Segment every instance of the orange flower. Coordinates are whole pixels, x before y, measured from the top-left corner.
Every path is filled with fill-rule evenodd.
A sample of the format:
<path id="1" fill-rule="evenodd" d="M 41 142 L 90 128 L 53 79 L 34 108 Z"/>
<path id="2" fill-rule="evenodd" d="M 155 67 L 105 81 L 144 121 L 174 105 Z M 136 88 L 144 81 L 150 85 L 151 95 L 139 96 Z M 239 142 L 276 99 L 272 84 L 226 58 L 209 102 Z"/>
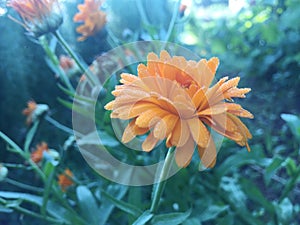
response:
<path id="1" fill-rule="evenodd" d="M 67 191 L 66 190 L 69 186 L 73 185 L 74 182 L 72 181 L 73 175 L 73 174 L 70 169 L 66 169 L 63 173 L 58 176 L 58 182 L 61 187 L 63 191 Z"/>
<path id="2" fill-rule="evenodd" d="M 85 0 L 84 4 L 80 4 L 79 3 L 78 8 L 80 12 L 76 14 L 73 18 L 74 22 L 84 22 L 84 24 L 78 27 L 76 30 L 79 33 L 83 35 L 77 39 L 79 40 L 77 41 L 84 41 L 86 38 L 95 34 L 105 25 L 106 21 L 106 14 L 102 11 L 100 10 L 101 4 L 102 6 L 103 1 L 99 0 Z"/>
<path id="3" fill-rule="evenodd" d="M 73 68 L 75 64 L 74 60 L 70 57 L 65 55 L 60 55 L 59 58 L 59 64 L 61 68 L 65 71 L 67 71 Z"/>
<path id="4" fill-rule="evenodd" d="M 49 149 L 47 143 L 43 142 L 41 144 L 37 145 L 36 149 L 35 151 L 31 153 L 31 160 L 36 163 L 38 163 L 42 160 L 44 151 L 49 151 Z"/>
<path id="5" fill-rule="evenodd" d="M 11 7 L 16 11 L 17 11 L 21 18 L 23 22 L 16 21 L 24 26 L 26 30 L 33 35 L 37 37 L 47 33 L 52 32 L 58 29 L 58 27 L 62 24 L 63 20 L 57 0 L 11 0 L 7 5 Z"/>
<path id="6" fill-rule="evenodd" d="M 214 166 L 216 157 L 216 147 L 208 129 L 209 127 L 240 145 L 245 146 L 250 150 L 249 146 L 247 142 L 252 136 L 247 128 L 238 117 L 254 118 L 252 114 L 244 109 L 238 104 L 226 101 L 230 100 L 234 97 L 244 98 L 251 89 L 247 88 L 238 89 L 239 77 L 228 80 L 228 77 L 221 78 L 214 86 L 210 87 L 219 63 L 218 58 L 212 58 L 208 61 L 203 59 L 198 62 L 194 61 L 188 61 L 183 57 L 176 56 L 172 58 L 166 51 L 162 51 L 159 58 L 153 53 L 148 54 L 147 65 L 141 64 L 138 67 L 138 76 L 125 73 L 121 74 L 121 81 L 122 85 L 117 86 L 112 93 L 116 98 L 104 107 L 108 110 L 113 110 L 111 114 L 111 118 L 118 118 L 124 120 L 131 120 L 123 134 L 122 141 L 126 143 L 132 140 L 135 136 L 149 133 L 142 145 L 143 151 L 151 151 L 160 140 L 166 139 L 166 143 L 167 147 L 176 146 L 175 158 L 178 166 L 185 167 L 190 163 L 196 143 L 199 155 L 204 166 L 209 167 Z"/>
<path id="7" fill-rule="evenodd" d="M 32 116 L 35 109 L 36 111 L 37 106 L 36 102 L 32 100 L 33 101 L 29 101 L 27 104 L 27 108 L 26 108 L 22 111 L 23 115 L 26 115 L 27 116 L 26 123 L 28 125 L 30 125 L 32 122 Z"/>

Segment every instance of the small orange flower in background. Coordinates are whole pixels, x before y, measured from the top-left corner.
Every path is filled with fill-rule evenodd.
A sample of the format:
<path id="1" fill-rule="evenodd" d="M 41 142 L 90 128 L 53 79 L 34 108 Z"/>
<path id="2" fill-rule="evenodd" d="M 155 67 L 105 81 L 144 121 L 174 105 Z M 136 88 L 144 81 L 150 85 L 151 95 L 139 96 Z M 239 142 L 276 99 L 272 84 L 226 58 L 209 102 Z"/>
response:
<path id="1" fill-rule="evenodd" d="M 75 64 L 74 60 L 70 57 L 65 55 L 60 55 L 59 58 L 59 64 L 61 68 L 65 71 L 67 71 L 73 68 Z"/>
<path id="2" fill-rule="evenodd" d="M 252 114 L 244 109 L 238 104 L 226 101 L 230 100 L 234 97 L 242 98 L 252 89 L 248 88 L 238 88 L 239 77 L 228 80 L 228 77 L 221 78 L 215 85 L 211 86 L 213 80 L 219 63 L 218 58 L 212 58 L 208 61 L 203 59 L 198 62 L 192 60 L 188 61 L 183 57 L 176 56 L 172 58 L 166 51 L 162 51 L 159 58 L 153 53 L 148 54 L 147 61 L 147 66 L 141 63 L 138 67 L 138 76 L 125 73 L 121 74 L 121 81 L 122 85 L 117 86 L 112 93 L 116 98 L 104 107 L 108 110 L 112 110 L 111 118 L 116 118 L 124 120 L 131 120 L 123 132 L 122 142 L 126 143 L 130 141 L 138 135 L 149 133 L 142 145 L 143 150 L 148 152 L 152 150 L 160 140 L 166 139 L 166 143 L 167 147 L 176 146 L 175 159 L 179 167 L 185 167 L 190 163 L 196 145 L 203 165 L 207 167 L 213 167 L 216 160 L 216 148 L 208 127 L 210 127 L 224 136 L 234 141 L 241 146 L 246 146 L 249 151 L 248 139 L 252 138 L 251 134 L 247 128 L 238 117 L 254 118 Z"/>
<path id="3" fill-rule="evenodd" d="M 37 106 L 36 102 L 32 100 L 31 102 L 30 100 L 27 104 L 27 108 L 26 108 L 22 111 L 23 115 L 27 116 L 26 123 L 28 125 L 30 125 L 32 122 L 32 116 L 35 109 L 36 111 Z"/>
<path id="4" fill-rule="evenodd" d="M 79 33 L 83 35 L 77 39 L 79 40 L 77 41 L 83 41 L 89 37 L 95 34 L 100 30 L 102 29 L 106 22 L 106 15 L 102 10 L 101 12 L 100 8 L 103 2 L 102 0 L 85 0 L 84 4 L 79 4 L 78 7 L 79 11 L 73 18 L 74 22 L 84 22 L 84 24 L 78 27 L 76 30 Z"/>
<path id="5" fill-rule="evenodd" d="M 8 2 L 8 6 L 13 8 L 20 16 L 23 22 L 17 22 L 24 26 L 27 31 L 37 37 L 50 32 L 54 32 L 62 24 L 63 20 L 62 15 L 60 11 L 59 5 L 57 0 L 12 0 Z"/>
<path id="6" fill-rule="evenodd" d="M 73 174 L 70 169 L 66 169 L 63 173 L 58 176 L 58 182 L 63 191 L 67 191 L 65 190 L 70 186 L 74 184 L 73 180 L 72 182 Z"/>
<path id="7" fill-rule="evenodd" d="M 36 149 L 31 153 L 31 160 L 36 163 L 38 163 L 43 159 L 43 155 L 44 151 L 49 151 L 48 144 L 46 142 L 42 142 L 42 143 L 37 145 Z"/>

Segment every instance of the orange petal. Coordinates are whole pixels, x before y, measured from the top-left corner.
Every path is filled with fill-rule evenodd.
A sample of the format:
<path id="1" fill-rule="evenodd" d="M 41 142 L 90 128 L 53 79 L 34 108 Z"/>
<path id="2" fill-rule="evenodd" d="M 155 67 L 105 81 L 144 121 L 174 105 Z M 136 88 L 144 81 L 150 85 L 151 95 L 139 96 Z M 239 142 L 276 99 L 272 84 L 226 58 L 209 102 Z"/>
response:
<path id="1" fill-rule="evenodd" d="M 188 140 L 190 136 L 189 128 L 187 122 L 183 120 L 179 119 L 176 124 L 173 130 L 171 135 L 168 139 L 167 141 L 170 146 L 175 146 L 180 147 L 184 145 Z"/>
<path id="2" fill-rule="evenodd" d="M 149 130 L 145 128 L 141 128 L 135 125 L 135 120 L 132 120 L 127 126 L 124 131 L 123 133 L 122 140 L 123 143 L 127 143 L 132 140 L 132 139 L 136 137 L 136 135 L 140 135 L 144 134 Z"/>
<path id="3" fill-rule="evenodd" d="M 154 148 L 158 141 L 158 139 L 154 137 L 153 133 L 151 132 L 147 137 L 143 143 L 142 146 L 143 151 L 149 152 L 150 151 Z"/>
<path id="4" fill-rule="evenodd" d="M 215 105 L 205 109 L 198 112 L 197 115 L 201 116 L 202 115 L 215 115 L 220 114 L 226 112 L 227 109 L 224 103 L 220 103 L 220 104 Z"/>
<path id="5" fill-rule="evenodd" d="M 208 67 L 210 68 L 213 73 L 215 73 L 218 67 L 219 63 L 219 59 L 216 57 L 214 57 L 210 59 L 207 63 Z"/>
<path id="6" fill-rule="evenodd" d="M 179 117 L 172 114 L 169 114 L 165 116 L 155 125 L 153 132 L 155 137 L 162 140 L 163 139 L 168 136 L 173 129 Z"/>
<path id="7" fill-rule="evenodd" d="M 208 144 L 209 145 L 205 148 L 201 148 L 203 147 L 198 146 L 198 152 L 201 159 L 202 164 L 207 168 L 213 168 L 216 162 L 216 148 L 212 137 L 211 135 Z"/>
<path id="8" fill-rule="evenodd" d="M 189 138 L 186 143 L 182 146 L 181 147 L 177 147 L 175 151 L 175 158 L 176 162 L 179 167 L 184 167 L 188 166 L 192 158 L 194 152 L 195 146 L 193 138 Z"/>
<path id="9" fill-rule="evenodd" d="M 139 116 L 136 120 L 136 125 L 142 128 L 148 128 L 155 124 L 154 123 L 159 121 L 162 117 L 168 114 L 168 112 L 163 110 L 158 107 L 153 107 L 145 111 L 141 114 Z"/>
<path id="10" fill-rule="evenodd" d="M 202 147 L 207 147 L 209 138 L 210 136 L 209 132 L 205 126 L 199 118 L 193 118 L 187 121 L 188 123 L 191 134 L 196 143 Z"/>

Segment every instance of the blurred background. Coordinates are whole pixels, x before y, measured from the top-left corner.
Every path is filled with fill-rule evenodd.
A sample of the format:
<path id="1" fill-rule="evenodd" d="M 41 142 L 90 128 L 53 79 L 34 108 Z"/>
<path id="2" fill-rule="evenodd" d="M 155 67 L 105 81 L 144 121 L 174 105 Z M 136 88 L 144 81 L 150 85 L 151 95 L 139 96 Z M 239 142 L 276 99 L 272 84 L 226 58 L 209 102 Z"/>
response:
<path id="1" fill-rule="evenodd" d="M 241 76 L 240 87 L 249 87 L 253 90 L 245 98 L 237 101 L 256 116 L 253 120 L 243 120 L 253 134 L 253 138 L 249 143 L 252 149 L 250 153 L 230 141 L 225 140 L 219 153 L 216 168 L 199 173 L 192 165 L 169 180 L 161 211 L 176 210 L 183 211 L 192 206 L 193 211 L 189 220 L 185 225 L 214 224 L 300 224 L 300 89 L 300 0 L 196 0 L 192 1 L 158 0 L 105 0 L 101 9 L 108 15 L 105 27 L 95 35 L 81 42 L 77 41 L 76 24 L 72 19 L 77 10 L 77 5 L 82 1 L 61 1 L 63 7 L 64 22 L 60 29 L 62 34 L 74 49 L 88 65 L 109 50 L 121 44 L 137 41 L 163 40 L 176 43 L 189 49 L 202 58 L 218 57 L 221 61 L 215 78 Z M 71 128 L 71 111 L 57 101 L 58 97 L 65 98 L 65 94 L 57 86 L 57 79 L 46 63 L 44 50 L 35 41 L 25 35 L 23 27 L 8 18 L 8 14 L 15 15 L 11 9 L 7 8 L 4 0 L 0 1 L 0 130 L 17 143 L 22 145 L 28 129 L 22 111 L 30 100 L 49 105 L 51 117 Z M 69 135 L 44 121 L 33 142 L 33 147 L 42 140 L 47 142 L 52 148 L 60 149 Z M 0 225 L 32 224 L 29 219 L 22 219 L 19 213 L 2 213 L 0 207 Z M 0 139 L 0 163 L 23 163 L 22 159 L 7 150 L 6 143 Z M 11 169 L 8 176 L 30 181 L 32 175 L 17 169 Z M 0 181 L 0 190 L 20 190 L 10 184 Z M 82 162 L 83 167 L 89 170 L 78 153 L 73 160 Z M 141 207 L 147 204 L 147 197 L 142 197 Z M 114 219 L 106 224 L 121 224 Z M 37 220 L 36 224 L 50 224 Z M 58 47 L 57 51 L 59 55 L 63 50 Z M 115 217 L 119 211 L 113 211 Z"/>

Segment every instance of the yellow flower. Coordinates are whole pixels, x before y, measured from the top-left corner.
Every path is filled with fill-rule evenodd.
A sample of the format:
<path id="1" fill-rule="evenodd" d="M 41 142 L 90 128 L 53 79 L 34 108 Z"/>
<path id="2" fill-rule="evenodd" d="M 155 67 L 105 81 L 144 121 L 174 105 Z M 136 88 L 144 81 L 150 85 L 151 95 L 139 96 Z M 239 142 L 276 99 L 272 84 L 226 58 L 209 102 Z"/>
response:
<path id="1" fill-rule="evenodd" d="M 83 41 L 90 36 L 91 36 L 97 33 L 98 31 L 102 29 L 106 22 L 106 14 L 102 11 L 100 10 L 101 4 L 102 6 L 103 1 L 99 0 L 85 0 L 84 4 L 80 4 L 79 3 L 78 8 L 80 12 L 76 14 L 73 18 L 74 22 L 84 22 L 84 24 L 78 27 L 76 30 L 79 33 L 83 35 L 77 39 L 79 40 L 77 41 Z"/>
<path id="2" fill-rule="evenodd" d="M 54 32 L 62 24 L 63 20 L 62 15 L 60 11 L 59 5 L 57 0 L 11 0 L 7 5 L 11 7 L 21 16 L 23 22 L 17 22 L 25 27 L 28 32 L 36 37 L 38 37 L 42 35 L 50 32 Z"/>
<path id="3" fill-rule="evenodd" d="M 239 77 L 228 80 L 228 77 L 221 78 L 214 86 L 210 87 L 219 63 L 218 58 L 212 58 L 208 61 L 203 59 L 198 62 L 194 61 L 188 61 L 183 57 L 176 56 L 172 58 L 166 51 L 162 51 L 159 58 L 153 53 L 148 54 L 147 65 L 141 64 L 138 67 L 138 77 L 124 72 L 121 76 L 121 81 L 122 85 L 117 86 L 113 92 L 115 99 L 104 107 L 108 110 L 113 110 L 111 114 L 111 118 L 118 118 L 124 120 L 131 120 L 123 134 L 122 141 L 126 143 L 132 140 L 135 136 L 149 133 L 142 145 L 143 151 L 151 151 L 156 145 L 158 141 L 166 139 L 166 143 L 167 147 L 176 146 L 175 158 L 178 166 L 185 167 L 190 163 L 196 143 L 199 155 L 204 166 L 209 167 L 214 167 L 216 156 L 216 147 L 208 129 L 210 127 L 221 134 L 242 146 L 246 146 L 249 151 L 248 139 L 252 138 L 251 134 L 247 128 L 238 117 L 254 118 L 252 114 L 244 109 L 238 104 L 226 101 L 230 100 L 234 97 L 244 98 L 251 89 L 247 88 L 238 88 Z"/>
<path id="4" fill-rule="evenodd" d="M 66 169 L 63 173 L 58 176 L 58 182 L 63 191 L 67 191 L 65 190 L 70 186 L 74 184 L 73 179 L 72 181 L 73 175 L 73 174 L 70 169 Z"/>

